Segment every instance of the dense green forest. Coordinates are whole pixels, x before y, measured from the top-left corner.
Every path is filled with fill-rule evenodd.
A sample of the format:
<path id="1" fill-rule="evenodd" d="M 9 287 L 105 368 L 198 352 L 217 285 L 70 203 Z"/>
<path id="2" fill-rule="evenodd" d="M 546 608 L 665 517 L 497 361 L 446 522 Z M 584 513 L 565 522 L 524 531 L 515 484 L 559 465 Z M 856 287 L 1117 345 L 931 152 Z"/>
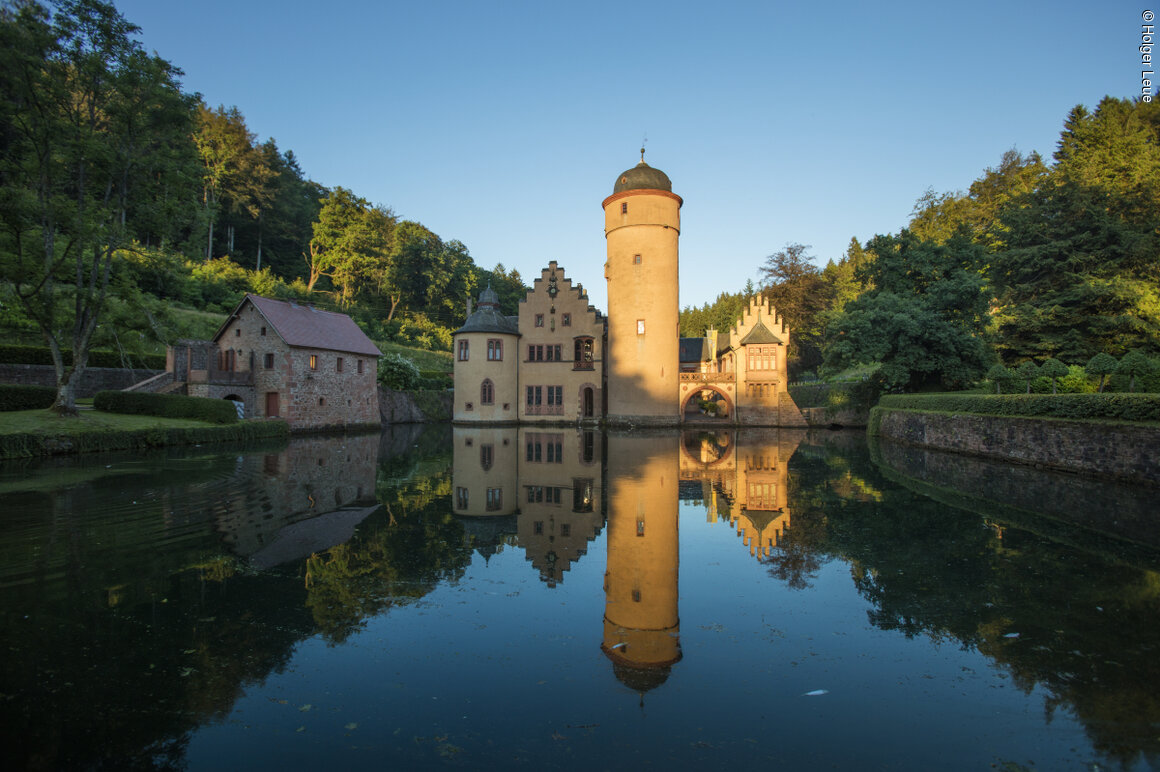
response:
<path id="1" fill-rule="evenodd" d="M 1160 353 L 1160 107 L 1154 102 L 1106 97 L 1093 111 L 1078 105 L 1066 117 L 1051 165 L 1036 153 L 1007 152 L 963 192 L 925 192 L 916 203 L 908 226 L 896 234 L 877 235 L 864 244 L 853 238 L 845 254 L 819 268 L 810 260 L 809 247 L 791 242 L 760 265 L 760 285 L 681 312 L 681 335 L 698 336 L 709 326 L 728 330 L 750 297 L 759 294 L 772 300 L 791 328 L 790 377 L 826 376 L 859 365 L 873 365 L 882 388 L 899 391 L 968 388 L 990 373 L 995 383 L 1020 380 L 1013 369 L 1054 381 L 1070 371 L 1078 389 L 1085 370 L 1104 387 L 1104 376 L 1118 373 L 1116 388 L 1135 388 L 1138 374 L 1146 388 L 1154 388 Z"/>
<path id="2" fill-rule="evenodd" d="M 73 387 L 91 349 L 105 348 L 131 355 L 158 351 L 178 337 L 209 337 L 245 291 L 301 300 L 350 313 L 374 340 L 434 350 L 451 350 L 451 331 L 461 323 L 466 297 L 488 282 L 498 291 L 506 312 L 514 313 L 525 288 L 518 272 L 477 267 L 467 248 L 342 187 L 329 189 L 308 178 L 292 151 L 253 135 L 238 107 L 216 107 L 182 90 L 179 70 L 159 56 L 147 54 L 133 37 L 139 30 L 103 0 L 15 0 L 0 7 L 0 326 L 8 340 L 49 346 L 62 384 L 57 412 L 70 412 Z"/>

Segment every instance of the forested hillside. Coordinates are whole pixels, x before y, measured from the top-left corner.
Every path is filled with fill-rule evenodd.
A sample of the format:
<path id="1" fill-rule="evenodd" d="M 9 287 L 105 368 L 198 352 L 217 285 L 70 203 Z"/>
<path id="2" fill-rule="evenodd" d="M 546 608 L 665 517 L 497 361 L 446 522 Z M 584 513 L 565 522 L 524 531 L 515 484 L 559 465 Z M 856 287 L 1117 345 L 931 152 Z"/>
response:
<path id="1" fill-rule="evenodd" d="M 49 346 L 62 383 L 61 408 L 71 404 L 70 387 L 92 347 L 128 352 L 158 351 L 179 336 L 209 336 L 246 291 L 305 301 L 350 313 L 375 340 L 449 351 L 451 331 L 461 323 L 467 296 L 489 282 L 499 293 L 509 314 L 525 289 L 518 272 L 476 267 L 466 244 L 435 233 L 420 223 L 399 220 L 387 204 L 371 202 L 342 186 L 329 189 L 310 179 L 291 150 L 252 134 L 239 107 L 210 106 L 212 95 L 203 98 L 183 91 L 180 71 L 160 56 L 147 54 L 135 38 L 138 29 L 103 0 L 18 0 L 0 6 L 0 326 L 8 340 Z"/>
<path id="2" fill-rule="evenodd" d="M 864 244 L 854 237 L 846 253 L 819 269 L 802 244 L 790 243 L 759 266 L 760 287 L 720 296 L 715 304 L 681 311 L 682 335 L 700 335 L 707 326 L 726 328 L 746 298 L 758 293 L 772 299 L 793 330 L 790 369 L 795 377 L 832 373 L 858 365 L 875 365 L 881 385 L 894 391 L 969 387 L 991 372 L 1000 380 L 1015 380 L 1013 366 L 1068 372 L 1067 365 L 1098 377 L 1109 361 L 1122 365 L 1118 383 L 1134 385 L 1131 362 L 1144 362 L 1145 376 L 1160 370 L 1160 135 L 1160 107 L 1154 102 L 1106 97 L 1093 111 L 1078 105 L 1067 115 L 1051 164 L 1036 153 L 1007 152 L 963 192 L 925 192 L 916 203 L 909 225 L 897 234 L 876 235 Z"/>

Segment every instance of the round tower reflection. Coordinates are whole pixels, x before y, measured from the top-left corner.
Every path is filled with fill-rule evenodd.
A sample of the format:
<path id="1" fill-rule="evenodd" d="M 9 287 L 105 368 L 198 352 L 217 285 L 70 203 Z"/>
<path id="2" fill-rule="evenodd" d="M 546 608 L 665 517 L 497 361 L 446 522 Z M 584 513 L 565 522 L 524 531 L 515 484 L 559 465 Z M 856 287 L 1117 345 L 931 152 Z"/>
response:
<path id="1" fill-rule="evenodd" d="M 602 649 L 612 662 L 615 676 L 628 687 L 643 694 L 665 682 L 672 666 L 681 659 L 678 607 L 678 466 L 676 450 L 670 437 L 608 436 L 607 467 L 618 472 L 608 480 L 608 559 L 604 585 L 606 600 Z"/>

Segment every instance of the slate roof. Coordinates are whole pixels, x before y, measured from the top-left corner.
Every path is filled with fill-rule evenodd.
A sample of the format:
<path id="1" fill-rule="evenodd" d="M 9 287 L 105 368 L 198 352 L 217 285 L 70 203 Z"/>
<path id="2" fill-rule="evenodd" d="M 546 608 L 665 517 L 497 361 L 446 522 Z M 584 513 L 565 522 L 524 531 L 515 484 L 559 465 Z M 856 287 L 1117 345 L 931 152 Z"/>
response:
<path id="1" fill-rule="evenodd" d="M 491 332 L 504 334 L 519 335 L 518 322 L 518 317 L 508 317 L 500 313 L 496 307 L 482 306 L 476 309 L 468 318 L 463 326 L 455 330 L 453 334 L 476 332 Z"/>
<path id="2" fill-rule="evenodd" d="M 760 320 L 740 341 L 740 345 L 757 344 L 765 344 L 774 343 L 780 344 L 785 343 L 771 331 Z"/>
<path id="3" fill-rule="evenodd" d="M 230 317 L 213 338 L 216 343 L 231 322 L 236 318 L 247 301 L 251 302 L 285 343 L 291 347 L 329 350 L 377 357 L 383 354 L 348 315 L 321 310 L 305 305 L 247 294 Z"/>
<path id="4" fill-rule="evenodd" d="M 710 361 L 708 340 L 704 338 L 679 338 L 679 362 L 701 362 Z"/>

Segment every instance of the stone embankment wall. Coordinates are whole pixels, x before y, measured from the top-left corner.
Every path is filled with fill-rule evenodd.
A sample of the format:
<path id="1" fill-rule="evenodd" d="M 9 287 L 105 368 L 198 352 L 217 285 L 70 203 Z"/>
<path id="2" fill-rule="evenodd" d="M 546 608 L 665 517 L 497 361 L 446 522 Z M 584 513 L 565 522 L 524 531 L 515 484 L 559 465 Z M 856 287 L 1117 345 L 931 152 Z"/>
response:
<path id="1" fill-rule="evenodd" d="M 420 392 L 422 398 L 418 400 L 415 392 L 389 390 L 380 386 L 378 390 L 379 406 L 382 425 L 418 423 L 445 422 L 451 421 L 452 399 L 452 392 Z"/>
<path id="2" fill-rule="evenodd" d="M 83 374 L 75 397 L 84 399 L 94 396 L 98 391 L 109 390 L 121 390 L 165 371 L 146 369 L 99 368 L 89 366 Z M 0 364 L 0 383 L 20 385 L 56 386 L 56 378 L 55 367 L 48 365 Z"/>
<path id="3" fill-rule="evenodd" d="M 801 408 L 801 413 L 810 427 L 818 427 L 863 428 L 868 425 L 869 411 L 843 408 L 814 407 L 812 408 Z"/>
<path id="4" fill-rule="evenodd" d="M 1127 481 L 1160 485 L 1160 425 L 1139 424 L 923 412 L 875 407 L 871 414 L 869 433 L 911 444 Z"/>

